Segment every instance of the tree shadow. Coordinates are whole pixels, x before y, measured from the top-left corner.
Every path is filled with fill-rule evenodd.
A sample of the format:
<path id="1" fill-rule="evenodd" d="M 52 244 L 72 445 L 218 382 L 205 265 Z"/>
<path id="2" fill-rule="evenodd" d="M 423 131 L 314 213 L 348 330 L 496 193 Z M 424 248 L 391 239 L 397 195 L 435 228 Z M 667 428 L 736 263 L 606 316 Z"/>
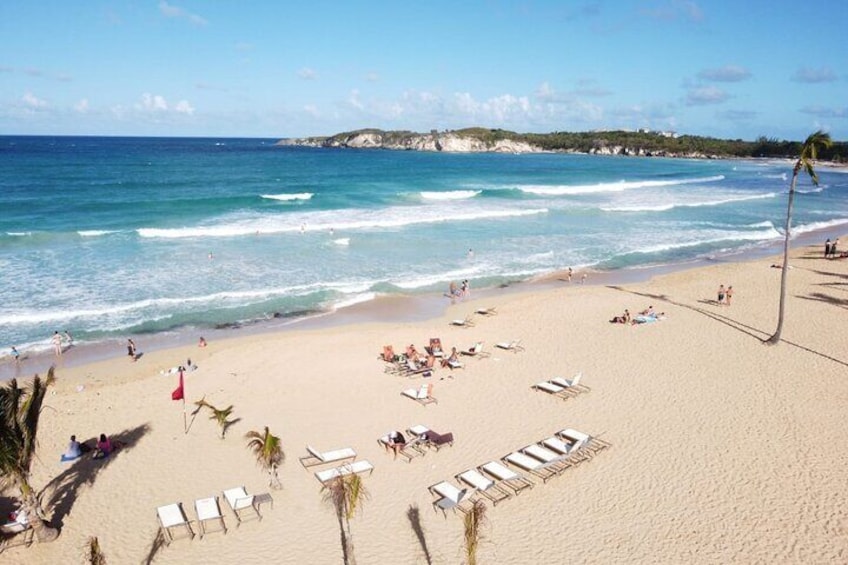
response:
<path id="1" fill-rule="evenodd" d="M 225 437 L 230 427 L 236 424 L 242 420 L 241 418 L 234 418 L 236 419 L 226 421 L 223 425 L 222 428 L 222 439 Z"/>
<path id="2" fill-rule="evenodd" d="M 411 504 L 408 509 L 406 515 L 422 549 L 428 565 L 431 565 L 432 560 L 421 523 L 420 518 L 420 511 L 417 504 Z"/>
<path id="3" fill-rule="evenodd" d="M 807 296 L 799 296 L 800 299 L 823 302 L 842 308 L 848 309 L 848 299 L 837 298 L 824 293 L 813 293 Z"/>
<path id="4" fill-rule="evenodd" d="M 694 311 L 756 339 L 762 343 L 766 342 L 770 334 L 758 328 L 741 323 L 731 318 L 690 305 L 673 300 L 664 294 L 655 294 L 639 292 L 618 286 L 607 286 L 607 288 L 645 297 Z M 780 341 L 787 344 L 831 361 L 848 367 L 848 362 L 833 357 L 827 354 L 787 340 L 782 338 Z M 823 300 L 831 303 L 835 302 L 837 306 L 848 308 L 848 302 L 821 294 L 828 299 L 799 297 L 811 300 Z M 713 300 L 703 299 L 697 302 L 704 304 L 715 304 Z"/>
<path id="5" fill-rule="evenodd" d="M 51 524 L 55 527 L 61 529 L 64 519 L 70 512 L 77 497 L 80 486 L 93 484 L 98 475 L 115 460 L 122 457 L 123 453 L 133 448 L 141 438 L 149 432 L 150 427 L 147 423 L 112 435 L 110 439 L 115 449 L 107 458 L 93 459 L 90 455 L 86 454 L 70 463 L 70 467 L 51 480 L 39 493 L 38 497 L 43 507 L 52 509 Z M 48 501 L 45 505 L 43 499 L 50 492 Z M 91 439 L 85 443 L 91 443 Z"/>
<path id="6" fill-rule="evenodd" d="M 145 565 L 151 565 L 159 552 L 165 545 L 166 540 L 160 528 L 158 529 L 155 536 L 150 545 L 147 554 L 142 562 Z"/>

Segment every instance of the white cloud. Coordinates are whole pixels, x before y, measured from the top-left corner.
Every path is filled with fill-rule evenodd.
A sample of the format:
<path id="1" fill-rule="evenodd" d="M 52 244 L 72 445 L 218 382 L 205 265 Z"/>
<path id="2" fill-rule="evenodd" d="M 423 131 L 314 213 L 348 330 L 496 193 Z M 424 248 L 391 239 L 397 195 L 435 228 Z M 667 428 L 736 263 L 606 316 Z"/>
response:
<path id="1" fill-rule="evenodd" d="M 184 19 L 194 25 L 199 26 L 204 26 L 208 24 L 207 20 L 201 16 L 187 11 L 184 9 L 178 6 L 170 4 L 164 0 L 159 2 L 159 11 L 166 17 L 176 19 Z"/>
<path id="2" fill-rule="evenodd" d="M 732 65 L 727 65 L 723 67 L 710 69 L 703 69 L 698 73 L 698 77 L 702 80 L 720 82 L 738 82 L 743 81 L 751 77 L 751 72 L 747 69 L 743 67 Z"/>
<path id="3" fill-rule="evenodd" d="M 310 68 L 304 68 L 298 70 L 297 74 L 301 79 L 306 80 L 314 80 L 318 77 L 316 71 Z"/>
<path id="4" fill-rule="evenodd" d="M 796 82 L 809 83 L 822 83 L 833 82 L 837 80 L 836 74 L 829 68 L 825 67 L 814 69 L 815 68 L 802 67 L 796 71 L 792 77 L 792 80 Z"/>
<path id="5" fill-rule="evenodd" d="M 89 103 L 87 99 L 83 98 L 84 99 L 79 100 L 77 104 L 74 105 L 74 110 L 79 113 L 86 113 L 89 108 Z"/>
<path id="6" fill-rule="evenodd" d="M 691 106 L 715 104 L 719 104 L 724 102 L 729 99 L 729 95 L 722 90 L 714 86 L 705 86 L 707 87 L 692 88 L 687 92 L 686 99 L 686 105 Z"/>
<path id="7" fill-rule="evenodd" d="M 167 111 L 168 105 L 164 97 L 160 95 L 152 95 L 149 93 L 142 93 L 140 102 L 135 105 L 136 109 L 151 113 L 158 112 Z"/>
<path id="8" fill-rule="evenodd" d="M 31 110 L 37 110 L 46 108 L 48 105 L 46 101 L 38 98 L 30 92 L 26 92 L 21 99 L 27 108 Z"/>
<path id="9" fill-rule="evenodd" d="M 174 108 L 174 112 L 185 114 L 190 116 L 194 114 L 195 108 L 191 106 L 189 102 L 185 100 L 180 100 Z"/>

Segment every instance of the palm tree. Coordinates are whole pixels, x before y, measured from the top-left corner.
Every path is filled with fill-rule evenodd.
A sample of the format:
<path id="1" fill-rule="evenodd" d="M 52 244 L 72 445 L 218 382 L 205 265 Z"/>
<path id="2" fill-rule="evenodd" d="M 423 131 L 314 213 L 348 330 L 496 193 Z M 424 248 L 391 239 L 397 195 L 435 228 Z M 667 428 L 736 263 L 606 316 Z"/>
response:
<path id="1" fill-rule="evenodd" d="M 369 498 L 368 492 L 364 485 L 360 476 L 356 474 L 351 474 L 336 477 L 322 486 L 324 501 L 332 504 L 335 510 L 339 524 L 344 565 L 355 565 L 355 559 L 353 551 L 353 540 L 350 525 L 350 520 L 361 507 L 363 501 Z"/>
<path id="2" fill-rule="evenodd" d="M 268 426 L 265 426 L 264 433 L 253 431 L 248 432 L 245 437 L 248 441 L 247 447 L 252 450 L 256 458 L 257 462 L 264 470 L 268 472 L 270 480 L 269 485 L 271 488 L 278 489 L 282 487 L 277 474 L 277 467 L 284 462 L 285 456 L 281 445 L 280 438 L 271 434 Z"/>
<path id="3" fill-rule="evenodd" d="M 832 141 L 829 134 L 825 133 L 820 129 L 808 136 L 801 148 L 800 155 L 793 169 L 793 174 L 789 191 L 787 213 L 785 227 L 783 257 L 781 277 L 778 324 L 774 334 L 764 343 L 771 345 L 779 343 L 783 329 L 787 280 L 789 264 L 789 247 L 791 232 L 790 233 L 793 205 L 797 178 L 802 169 L 808 174 L 814 184 L 818 186 L 818 177 L 814 169 L 814 162 L 820 149 L 831 147 Z"/>
<path id="4" fill-rule="evenodd" d="M 48 388 L 55 381 L 54 370 L 51 366 L 45 380 L 36 375 L 28 389 L 19 388 L 16 378 L 9 381 L 6 386 L 0 388 L 0 481 L 14 485 L 21 491 L 21 504 L 39 542 L 54 541 L 58 536 L 58 530 L 49 526 L 42 516 L 42 512 L 36 492 L 29 482 L 31 465 L 36 451 L 36 441 L 38 426 L 42 404 Z"/>
<path id="5" fill-rule="evenodd" d="M 198 408 L 207 407 L 211 412 L 210 419 L 216 420 L 221 429 L 221 439 L 224 439 L 225 434 L 230 425 L 232 425 L 235 421 L 228 420 L 233 410 L 233 404 L 224 409 L 219 409 L 202 399 L 194 403 Z"/>
<path id="6" fill-rule="evenodd" d="M 468 565 L 477 565 L 477 551 L 479 544 L 483 537 L 481 529 L 485 522 L 485 518 L 486 508 L 482 501 L 476 499 L 471 509 L 464 515 L 464 528 L 465 554 Z"/>
<path id="7" fill-rule="evenodd" d="M 86 559 L 90 565 L 106 565 L 106 559 L 99 544 L 98 536 L 92 536 L 88 538 L 86 549 Z"/>

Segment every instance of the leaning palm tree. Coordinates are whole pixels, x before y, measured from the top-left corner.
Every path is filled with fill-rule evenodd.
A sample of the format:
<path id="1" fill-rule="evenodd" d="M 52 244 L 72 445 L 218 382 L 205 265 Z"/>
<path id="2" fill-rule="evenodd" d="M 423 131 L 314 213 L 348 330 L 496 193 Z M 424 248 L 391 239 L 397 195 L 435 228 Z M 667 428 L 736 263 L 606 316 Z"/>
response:
<path id="1" fill-rule="evenodd" d="M 344 565 L 355 565 L 352 533 L 350 527 L 350 520 L 361 507 L 363 501 L 369 498 L 369 494 L 362 481 L 361 477 L 355 473 L 350 475 L 337 476 L 325 484 L 322 488 L 324 501 L 332 504 L 335 510 L 339 524 Z"/>
<path id="2" fill-rule="evenodd" d="M 808 136 L 801 148 L 800 155 L 793 169 L 793 174 L 789 191 L 787 213 L 785 227 L 783 257 L 781 276 L 778 323 L 775 333 L 764 343 L 771 345 L 779 343 L 783 329 L 788 268 L 789 268 L 789 248 L 791 233 L 791 221 L 797 178 L 802 169 L 808 174 L 814 184 L 818 186 L 818 177 L 814 169 L 814 164 L 820 149 L 829 148 L 832 144 L 830 135 L 819 130 Z"/>
<path id="3" fill-rule="evenodd" d="M 194 403 L 199 409 L 205 407 L 211 411 L 210 419 L 216 420 L 216 421 L 221 429 L 221 439 L 224 439 L 227 430 L 235 421 L 228 420 L 233 410 L 233 404 L 223 409 L 219 409 L 202 399 Z"/>
<path id="4" fill-rule="evenodd" d="M 269 485 L 271 488 L 278 489 L 282 487 L 277 474 L 277 467 L 284 462 L 285 456 L 281 445 L 280 438 L 271 434 L 268 426 L 265 426 L 264 432 L 250 431 L 244 437 L 249 440 L 247 445 L 253 452 L 256 458 L 257 462 L 269 475 L 270 480 Z"/>
<path id="5" fill-rule="evenodd" d="M 30 386 L 26 389 L 18 387 L 17 379 L 13 379 L 0 389 L 0 481 L 16 486 L 21 492 L 21 505 L 30 523 L 39 542 L 52 541 L 58 537 L 58 530 L 49 526 L 44 518 L 36 492 L 30 483 L 30 470 L 36 449 L 36 440 L 42 404 L 48 388 L 55 381 L 54 370 L 51 366 L 45 379 L 35 376 Z"/>
<path id="6" fill-rule="evenodd" d="M 470 510 L 464 515 L 464 546 L 467 565 L 477 565 L 477 550 L 480 542 L 483 538 L 481 530 L 485 522 L 485 517 L 486 507 L 480 500 L 476 500 Z"/>

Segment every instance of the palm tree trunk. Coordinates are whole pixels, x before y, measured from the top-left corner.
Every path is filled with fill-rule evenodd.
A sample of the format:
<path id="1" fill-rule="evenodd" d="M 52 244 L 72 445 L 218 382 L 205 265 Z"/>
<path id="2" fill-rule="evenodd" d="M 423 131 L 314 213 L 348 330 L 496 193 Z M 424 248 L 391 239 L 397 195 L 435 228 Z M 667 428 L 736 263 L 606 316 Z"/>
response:
<path id="1" fill-rule="evenodd" d="M 785 232 L 781 277 L 779 307 L 778 324 L 775 332 L 765 343 L 769 345 L 777 345 L 780 341 L 784 322 L 785 310 L 785 303 L 788 271 L 789 267 L 789 254 L 791 222 L 797 177 L 800 169 L 800 161 L 793 171 L 793 175 L 789 191 Z"/>
<path id="2" fill-rule="evenodd" d="M 41 508 L 34 491 L 25 479 L 20 478 L 20 488 L 22 495 L 21 503 L 28 520 L 34 531 L 35 537 L 39 543 L 53 541 L 58 538 L 59 533 L 57 529 L 47 525 L 41 515 Z"/>

